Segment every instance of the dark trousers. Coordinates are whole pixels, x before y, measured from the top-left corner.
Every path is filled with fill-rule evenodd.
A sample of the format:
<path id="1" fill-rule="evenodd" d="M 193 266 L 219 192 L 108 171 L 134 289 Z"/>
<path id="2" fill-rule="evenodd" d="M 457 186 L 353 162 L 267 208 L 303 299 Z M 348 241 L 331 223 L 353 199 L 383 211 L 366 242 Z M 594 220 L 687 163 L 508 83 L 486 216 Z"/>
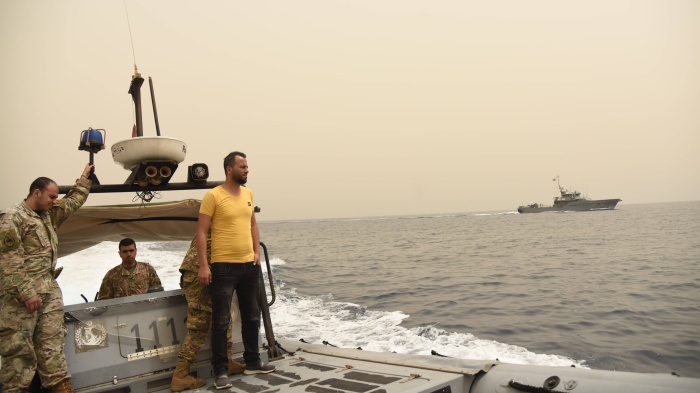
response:
<path id="1" fill-rule="evenodd" d="M 260 265 L 249 263 L 215 263 L 211 264 L 212 281 L 209 287 L 212 303 L 212 324 L 211 328 L 212 366 L 216 375 L 228 374 L 227 330 L 231 316 L 231 305 L 234 289 L 238 298 L 242 327 L 242 337 L 244 348 L 244 358 L 247 366 L 257 366 L 260 362 L 260 356 L 258 350 L 258 342 L 260 323 L 260 309 L 258 304 L 261 275 Z"/>

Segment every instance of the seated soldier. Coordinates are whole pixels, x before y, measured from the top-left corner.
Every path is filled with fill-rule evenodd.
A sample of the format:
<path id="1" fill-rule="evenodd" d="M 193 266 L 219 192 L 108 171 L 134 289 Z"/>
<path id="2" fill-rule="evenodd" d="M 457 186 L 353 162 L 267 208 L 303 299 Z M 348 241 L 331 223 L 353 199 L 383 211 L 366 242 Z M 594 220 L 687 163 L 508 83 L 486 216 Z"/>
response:
<path id="1" fill-rule="evenodd" d="M 155 270 L 150 264 L 136 261 L 137 250 L 134 239 L 126 238 L 119 241 L 119 254 L 122 260 L 121 264 L 109 270 L 103 279 L 98 295 L 97 300 L 109 299 L 147 293 L 151 287 L 158 287 L 162 290 L 161 282 Z"/>

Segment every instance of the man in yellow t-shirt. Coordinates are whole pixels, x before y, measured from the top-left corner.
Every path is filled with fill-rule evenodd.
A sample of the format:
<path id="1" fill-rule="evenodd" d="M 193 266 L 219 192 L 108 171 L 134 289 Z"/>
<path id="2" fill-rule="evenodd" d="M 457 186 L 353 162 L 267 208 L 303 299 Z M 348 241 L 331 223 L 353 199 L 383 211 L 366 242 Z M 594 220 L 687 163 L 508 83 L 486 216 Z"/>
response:
<path id="1" fill-rule="evenodd" d="M 196 239 L 196 245 L 199 258 L 198 282 L 209 287 L 212 303 L 212 325 L 211 334 L 212 356 L 211 362 L 215 373 L 215 387 L 223 390 L 232 386 L 228 377 L 227 330 L 230 321 L 232 296 L 235 289 L 238 298 L 242 324 L 242 336 L 244 347 L 244 357 L 246 364 L 245 374 L 269 373 L 275 370 L 274 366 L 262 364 L 258 350 L 258 341 L 260 325 L 260 310 L 258 302 L 261 281 L 259 232 L 254 213 L 254 199 L 253 192 L 244 186 L 249 172 L 246 154 L 235 151 L 224 158 L 225 182 L 205 194 L 200 209 Z M 211 268 L 207 260 L 207 233 L 211 228 Z"/>

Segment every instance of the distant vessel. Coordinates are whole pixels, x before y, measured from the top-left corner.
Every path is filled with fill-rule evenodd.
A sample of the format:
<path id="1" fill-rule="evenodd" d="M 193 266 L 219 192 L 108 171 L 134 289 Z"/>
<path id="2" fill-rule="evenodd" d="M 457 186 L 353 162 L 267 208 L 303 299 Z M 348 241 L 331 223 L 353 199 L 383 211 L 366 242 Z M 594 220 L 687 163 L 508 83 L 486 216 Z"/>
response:
<path id="1" fill-rule="evenodd" d="M 582 195 L 577 191 L 569 191 L 559 185 L 559 176 L 552 180 L 556 180 L 561 194 L 561 196 L 554 197 L 554 202 L 552 206 L 546 206 L 536 203 L 517 207 L 519 213 L 534 213 L 554 211 L 581 211 L 604 210 L 613 210 L 617 204 L 622 199 L 615 199 L 593 200 Z"/>

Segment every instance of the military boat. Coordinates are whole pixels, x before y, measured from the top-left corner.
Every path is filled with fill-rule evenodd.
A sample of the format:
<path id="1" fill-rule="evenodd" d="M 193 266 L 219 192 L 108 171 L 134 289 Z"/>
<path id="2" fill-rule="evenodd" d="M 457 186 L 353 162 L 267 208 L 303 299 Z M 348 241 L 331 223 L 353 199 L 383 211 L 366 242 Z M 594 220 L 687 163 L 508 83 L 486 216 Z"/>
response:
<path id="1" fill-rule="evenodd" d="M 528 205 L 519 206 L 517 210 L 521 213 L 559 212 L 574 211 L 613 210 L 621 199 L 615 199 L 593 200 L 584 196 L 579 191 L 570 191 L 562 187 L 559 182 L 559 176 L 552 180 L 556 180 L 561 196 L 555 196 L 553 205 L 547 206 L 541 204 L 535 203 Z"/>
<path id="2" fill-rule="evenodd" d="M 495 359 L 462 359 L 446 357 L 436 353 L 425 355 L 374 352 L 355 348 L 338 348 L 327 342 L 307 343 L 301 337 L 293 340 L 275 338 L 270 311 L 276 298 L 267 246 L 261 243 L 268 285 L 261 285 L 260 298 L 263 326 L 259 350 L 262 360 L 277 367 L 271 374 L 232 375 L 232 388 L 222 390 L 228 392 L 405 393 L 616 392 L 664 392 L 695 393 L 700 391 L 700 379 L 679 376 L 671 373 L 639 373 L 593 370 L 577 367 L 556 367 L 508 364 Z M 64 319 L 67 329 L 65 352 L 73 386 L 78 393 L 168 392 L 179 350 L 186 333 L 187 305 L 182 288 L 113 299 L 86 302 L 64 306 Z M 104 241 L 130 237 L 138 241 L 190 241 L 195 234 L 200 201 L 191 199 L 164 203 L 151 203 L 151 193 L 188 189 L 208 189 L 222 183 L 208 181 L 207 165 L 199 163 L 188 166 L 187 183 L 174 183 L 169 181 L 179 162 L 170 153 L 150 159 L 147 153 L 124 166 L 132 173 L 124 184 L 101 185 L 93 175 L 92 193 L 136 192 L 143 202 L 124 205 L 82 207 L 59 228 L 60 256 L 81 250 Z M 197 362 L 189 369 L 195 377 L 207 379 L 206 385 L 190 392 L 210 392 L 215 390 L 210 344 L 208 340 L 198 352 Z M 89 129 L 81 134 L 80 149 L 90 151 L 90 157 L 104 148 L 105 132 Z M 240 361 L 243 355 L 240 316 L 234 303 L 233 311 L 233 357 Z M 177 152 L 185 149 L 184 145 L 167 141 Z M 113 156 L 123 156 L 122 150 L 112 147 Z M 41 387 L 32 385 L 32 393 L 41 392 Z M 59 186 L 61 193 L 67 192 L 69 186 Z M 121 166 L 127 160 L 115 159 Z"/>

